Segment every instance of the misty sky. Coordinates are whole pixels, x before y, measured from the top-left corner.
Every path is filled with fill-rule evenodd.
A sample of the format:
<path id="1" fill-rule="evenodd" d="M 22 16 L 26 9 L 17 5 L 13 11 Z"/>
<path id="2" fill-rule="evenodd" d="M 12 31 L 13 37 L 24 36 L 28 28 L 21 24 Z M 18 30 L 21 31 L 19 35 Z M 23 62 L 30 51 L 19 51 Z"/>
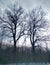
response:
<path id="1" fill-rule="evenodd" d="M 50 0 L 18 0 L 18 3 L 23 7 L 28 10 L 34 9 L 33 8 L 38 6 L 42 6 L 42 8 L 46 11 L 47 15 L 47 17 L 50 21 Z M 0 0 L 0 9 L 2 7 L 3 8 L 7 7 L 7 6 L 15 1 L 16 0 Z"/>

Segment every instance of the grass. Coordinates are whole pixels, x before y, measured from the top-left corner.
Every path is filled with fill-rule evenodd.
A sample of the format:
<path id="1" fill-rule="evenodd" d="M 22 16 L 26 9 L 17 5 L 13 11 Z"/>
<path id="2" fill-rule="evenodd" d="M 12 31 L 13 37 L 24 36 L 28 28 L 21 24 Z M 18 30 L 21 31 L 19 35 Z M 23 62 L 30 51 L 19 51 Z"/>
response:
<path id="1" fill-rule="evenodd" d="M 50 53 L 48 52 L 39 53 L 39 51 L 37 49 L 38 53 L 33 53 L 31 49 L 30 51 L 30 48 L 26 48 L 25 52 L 24 50 L 21 50 L 24 48 L 17 48 L 15 53 L 15 51 L 13 51 L 13 47 L 10 48 L 8 48 L 4 50 L 2 49 L 0 49 L 0 64 L 15 63 L 21 63 L 26 62 L 24 63 L 31 62 L 50 62 Z"/>

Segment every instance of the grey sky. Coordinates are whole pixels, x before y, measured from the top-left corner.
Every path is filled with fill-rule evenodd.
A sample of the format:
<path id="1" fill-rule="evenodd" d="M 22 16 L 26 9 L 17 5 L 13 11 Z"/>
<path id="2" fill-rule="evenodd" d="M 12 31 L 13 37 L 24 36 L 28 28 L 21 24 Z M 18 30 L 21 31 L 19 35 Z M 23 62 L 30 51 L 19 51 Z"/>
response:
<path id="1" fill-rule="evenodd" d="M 29 10 L 33 9 L 33 8 L 38 6 L 42 6 L 43 9 L 48 13 L 47 18 L 50 19 L 50 0 L 18 0 L 18 3 L 26 9 Z M 4 8 L 15 1 L 16 0 L 0 0 L 0 9 L 1 7 Z"/>

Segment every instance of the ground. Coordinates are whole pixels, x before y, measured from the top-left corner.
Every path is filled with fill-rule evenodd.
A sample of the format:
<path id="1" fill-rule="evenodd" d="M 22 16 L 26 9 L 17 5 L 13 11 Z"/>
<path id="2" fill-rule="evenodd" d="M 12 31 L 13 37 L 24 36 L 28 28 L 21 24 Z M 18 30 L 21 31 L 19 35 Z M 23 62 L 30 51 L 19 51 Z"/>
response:
<path id="1" fill-rule="evenodd" d="M 16 51 L 13 50 L 13 47 L 9 48 L 8 48 L 4 50 L 2 49 L 0 49 L 0 64 L 15 63 L 23 63 L 36 62 L 46 62 L 44 63 L 50 62 L 50 53 L 46 52 L 45 53 L 43 52 L 44 53 L 39 53 L 39 50 L 38 53 L 33 53 L 32 50 L 31 51 L 28 47 L 26 50 L 23 50 L 23 48 L 16 48 Z"/>

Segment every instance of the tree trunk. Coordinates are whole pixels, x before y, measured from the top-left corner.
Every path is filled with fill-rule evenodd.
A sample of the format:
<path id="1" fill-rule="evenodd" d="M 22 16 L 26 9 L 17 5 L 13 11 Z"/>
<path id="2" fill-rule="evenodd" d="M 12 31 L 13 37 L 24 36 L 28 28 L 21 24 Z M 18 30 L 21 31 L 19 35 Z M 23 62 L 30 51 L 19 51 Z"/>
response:
<path id="1" fill-rule="evenodd" d="M 34 53 L 35 51 L 35 44 L 33 42 L 32 47 Z"/>
<path id="2" fill-rule="evenodd" d="M 13 34 L 14 44 L 14 51 L 16 51 L 16 24 L 13 26 L 15 26 L 14 30 L 15 30 Z"/>
<path id="3" fill-rule="evenodd" d="M 14 51 L 16 51 L 16 41 L 14 39 Z"/>
<path id="4" fill-rule="evenodd" d="M 35 46 L 34 39 L 33 37 L 33 41 L 32 43 L 31 37 L 30 35 L 31 46 L 32 45 L 33 52 L 35 52 Z"/>
<path id="5" fill-rule="evenodd" d="M 13 32 L 13 36 L 14 46 L 14 51 L 16 51 L 16 41 L 15 34 Z"/>

